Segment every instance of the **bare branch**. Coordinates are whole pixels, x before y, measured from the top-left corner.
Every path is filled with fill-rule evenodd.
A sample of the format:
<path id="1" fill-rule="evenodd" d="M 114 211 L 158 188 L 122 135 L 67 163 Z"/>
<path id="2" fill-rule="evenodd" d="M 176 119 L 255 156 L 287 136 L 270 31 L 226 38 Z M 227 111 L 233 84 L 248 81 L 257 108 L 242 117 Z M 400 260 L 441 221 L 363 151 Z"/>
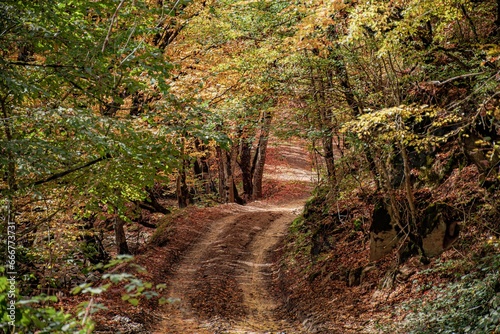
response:
<path id="1" fill-rule="evenodd" d="M 433 84 L 437 86 L 442 86 L 450 82 L 460 79 L 464 78 L 469 77 L 480 75 L 486 73 L 486 72 L 482 71 L 484 72 L 472 73 L 464 74 L 459 76 L 453 77 L 441 82 L 442 81 L 430 81 L 427 83 Z"/>
<path id="2" fill-rule="evenodd" d="M 58 64 L 46 64 L 34 63 L 18 61 L 13 61 L 15 62 L 6 62 L 5 64 L 9 65 L 22 66 L 31 66 L 35 67 L 52 68 L 66 68 L 79 69 L 83 69 L 83 66 L 66 65 Z"/>
<path id="3" fill-rule="evenodd" d="M 105 52 L 104 51 L 106 47 L 109 42 L 109 36 L 110 38 L 112 28 L 114 24 L 116 18 L 120 9 L 125 1 L 126 0 L 121 0 L 121 1 L 117 7 L 112 17 L 111 16 L 111 21 L 109 26 L 108 31 L 103 44 L 101 52 Z"/>

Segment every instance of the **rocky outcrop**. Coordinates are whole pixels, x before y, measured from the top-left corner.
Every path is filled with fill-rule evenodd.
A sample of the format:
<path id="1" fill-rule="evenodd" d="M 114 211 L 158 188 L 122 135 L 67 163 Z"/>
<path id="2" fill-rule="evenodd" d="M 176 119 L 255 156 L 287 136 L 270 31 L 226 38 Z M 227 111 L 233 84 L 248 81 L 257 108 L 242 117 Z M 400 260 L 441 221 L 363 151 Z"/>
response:
<path id="1" fill-rule="evenodd" d="M 419 232 L 422 242 L 421 248 L 426 257 L 433 257 L 438 255 L 450 247 L 458 238 L 460 232 L 460 228 L 449 206 L 442 204 L 429 204 L 419 218 Z M 411 238 L 406 238 L 404 233 L 399 233 L 398 228 L 393 224 L 389 212 L 383 202 L 379 202 L 375 206 L 372 217 L 372 224 L 370 230 L 370 261 L 377 261 L 387 254 L 390 253 L 402 238 L 410 242 Z"/>

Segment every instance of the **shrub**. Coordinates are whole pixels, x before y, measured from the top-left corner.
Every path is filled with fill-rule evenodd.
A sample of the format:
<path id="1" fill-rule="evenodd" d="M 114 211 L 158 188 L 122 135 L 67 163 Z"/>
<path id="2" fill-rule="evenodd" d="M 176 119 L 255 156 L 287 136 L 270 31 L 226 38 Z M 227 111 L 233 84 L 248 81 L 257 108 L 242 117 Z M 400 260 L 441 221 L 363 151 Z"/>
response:
<path id="1" fill-rule="evenodd" d="M 430 300 L 425 298 L 414 300 L 403 307 L 411 312 L 405 317 L 401 330 L 405 333 L 500 333 L 500 253 L 486 258 L 478 264 L 477 270 L 462 276 L 458 281 L 441 287 L 434 287 L 435 299 Z"/>

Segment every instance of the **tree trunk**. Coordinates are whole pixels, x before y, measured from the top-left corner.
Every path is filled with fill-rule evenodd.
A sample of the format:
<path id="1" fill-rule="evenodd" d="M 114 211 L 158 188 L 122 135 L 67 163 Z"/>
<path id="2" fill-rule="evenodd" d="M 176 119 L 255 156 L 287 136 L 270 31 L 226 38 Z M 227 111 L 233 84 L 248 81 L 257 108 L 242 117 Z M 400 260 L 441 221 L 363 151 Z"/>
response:
<path id="1" fill-rule="evenodd" d="M 186 181 L 187 177 L 186 172 L 186 164 L 187 162 L 185 156 L 186 156 L 185 151 L 185 137 L 182 139 L 181 150 L 182 162 L 177 179 L 176 186 L 176 191 L 178 202 L 179 208 L 183 208 L 187 207 L 189 200 L 189 189 Z M 183 135 L 186 136 L 188 134 L 184 133 Z"/>
<path id="2" fill-rule="evenodd" d="M 219 183 L 219 197 L 221 201 L 221 202 L 226 203 L 227 201 L 227 195 L 226 191 L 225 186 L 227 182 L 226 177 L 226 173 L 227 157 L 224 150 L 219 146 L 217 146 L 216 151 L 219 167 L 218 165 Z"/>
<path id="3" fill-rule="evenodd" d="M 180 170 L 177 179 L 176 186 L 176 190 L 179 208 L 184 208 L 188 206 L 189 200 L 189 190 L 186 181 L 186 173 L 184 170 Z"/>
<path id="4" fill-rule="evenodd" d="M 243 192 L 243 199 L 247 200 L 251 199 L 253 193 L 252 166 L 251 147 L 249 143 L 247 138 L 242 138 L 240 154 L 240 167 L 242 172 Z"/>
<path id="5" fill-rule="evenodd" d="M 477 42 L 478 40 L 478 36 L 476 28 L 474 23 L 472 19 L 469 15 L 467 11 L 465 6 L 462 4 L 460 7 L 461 11 L 469 25 L 470 28 L 473 33 L 474 37 L 474 41 Z"/>
<path id="6" fill-rule="evenodd" d="M 151 188 L 147 188 L 147 193 L 148 191 L 149 198 L 142 202 L 138 202 L 137 204 L 142 208 L 147 210 L 151 212 L 157 212 L 165 214 L 169 214 L 171 212 L 170 211 L 159 203 L 152 189 Z"/>
<path id="7" fill-rule="evenodd" d="M 423 259 L 426 261 L 427 257 L 424 250 L 422 236 L 419 232 L 417 226 L 417 216 L 415 200 L 413 192 L 413 186 L 411 180 L 411 176 L 410 163 L 406 148 L 401 142 L 400 144 L 400 148 L 403 160 L 404 168 L 404 174 L 406 195 L 410 210 L 411 219 L 408 223 L 409 227 L 409 235 L 410 239 L 417 247 L 420 251 Z"/>
<path id="8" fill-rule="evenodd" d="M 230 204 L 235 202 L 235 190 L 233 186 L 234 184 L 233 172 L 233 168 L 231 164 L 232 160 L 232 153 L 233 149 L 232 148 L 230 153 L 224 152 L 226 156 L 225 162 L 226 161 L 225 167 L 226 179 L 225 189 L 227 190 L 227 200 Z"/>
<path id="9" fill-rule="evenodd" d="M 195 145 L 197 152 L 201 153 L 201 156 L 195 160 L 193 166 L 195 177 L 202 182 L 203 191 L 207 194 L 211 192 L 215 192 L 215 187 L 213 184 L 210 173 L 210 168 L 208 162 L 207 154 L 208 150 L 204 144 L 200 142 L 197 138 L 195 141 Z"/>
<path id="10" fill-rule="evenodd" d="M 258 147 L 257 148 L 254 159 L 255 163 L 253 178 L 253 199 L 258 199 L 262 198 L 262 187 L 263 177 L 266 155 L 267 148 L 272 117 L 271 113 L 268 111 L 264 111 L 263 114 L 262 124 L 260 132 Z"/>
<path id="11" fill-rule="evenodd" d="M 114 228 L 115 234 L 115 242 L 116 244 L 117 254 L 121 255 L 124 254 L 130 254 L 130 250 L 129 250 L 124 229 L 124 224 L 125 224 L 124 220 L 117 216 L 115 218 Z"/>
<path id="12" fill-rule="evenodd" d="M 334 67 L 335 75 L 341 85 L 344 97 L 347 104 L 352 111 L 354 117 L 359 117 L 362 113 L 362 107 L 360 101 L 357 100 L 353 92 L 352 87 L 350 83 L 348 71 L 346 66 L 344 57 L 338 53 L 332 55 L 334 60 Z M 380 185 L 376 177 L 377 173 L 377 169 L 375 163 L 372 152 L 371 153 L 369 147 L 365 147 L 364 152 L 368 165 L 370 171 L 378 189 L 379 189 Z"/>
<path id="13" fill-rule="evenodd" d="M 323 152 L 323 156 L 326 164 L 328 181 L 329 181 L 332 185 L 335 179 L 335 162 L 333 146 L 333 139 L 331 135 L 325 135 L 322 139 Z"/>
<path id="14" fill-rule="evenodd" d="M 319 154 L 323 159 L 326 165 L 328 182 L 333 185 L 335 174 L 335 160 L 333 146 L 333 131 L 334 129 L 331 109 L 327 107 L 328 103 L 327 98 L 327 92 L 332 88 L 334 75 L 330 69 L 318 70 L 315 77 L 313 69 L 311 66 L 309 75 L 310 82 L 311 94 L 314 98 L 316 105 L 317 117 L 319 120 L 319 125 L 318 127 L 321 131 L 321 141 L 323 149 L 323 153 Z"/>
<path id="15" fill-rule="evenodd" d="M 411 180 L 411 174 L 409 158 L 407 153 L 406 148 L 402 143 L 399 144 L 400 148 L 404 166 L 404 173 L 405 187 L 406 195 L 409 205 L 411 217 L 412 230 L 416 232 L 416 226 L 417 220 L 416 222 L 417 217 L 415 201 L 413 193 L 413 188 Z"/>
<path id="16" fill-rule="evenodd" d="M 233 203 L 235 200 L 235 194 L 233 184 L 233 179 L 231 163 L 231 152 L 229 153 L 221 148 L 218 148 L 219 162 L 219 189 L 221 201 L 224 203 Z"/>
<path id="17" fill-rule="evenodd" d="M 362 109 L 359 104 L 359 103 L 356 99 L 352 88 L 350 84 L 349 77 L 346 65 L 345 66 L 345 61 L 342 55 L 338 54 L 334 56 L 334 66 L 335 74 L 342 88 L 343 94 L 348 105 L 353 112 L 354 116 L 358 116 L 362 113 Z"/>
<path id="18" fill-rule="evenodd" d="M 327 178 L 330 185 L 334 185 L 335 171 L 335 161 L 333 147 L 333 129 L 334 129 L 331 109 L 327 107 L 326 91 L 331 88 L 328 81 L 325 83 L 322 78 L 319 85 L 320 89 L 317 95 L 317 99 L 319 115 L 321 121 L 322 135 L 323 157 L 324 158 L 327 170 Z M 331 71 L 327 70 L 327 77 L 332 77 Z"/>
<path id="19" fill-rule="evenodd" d="M 228 175 L 226 188 L 227 187 L 229 191 L 229 196 L 228 201 L 231 203 L 236 203 L 239 198 L 238 192 L 236 187 L 234 178 L 239 150 L 239 144 L 233 144 L 229 153 L 227 169 L 227 175 Z"/>

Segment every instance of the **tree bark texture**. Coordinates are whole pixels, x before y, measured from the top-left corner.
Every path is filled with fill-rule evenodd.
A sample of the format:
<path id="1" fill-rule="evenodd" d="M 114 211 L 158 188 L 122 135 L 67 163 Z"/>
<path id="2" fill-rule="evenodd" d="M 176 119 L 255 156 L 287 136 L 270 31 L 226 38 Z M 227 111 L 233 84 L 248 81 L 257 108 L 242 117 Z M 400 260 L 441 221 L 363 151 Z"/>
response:
<path id="1" fill-rule="evenodd" d="M 189 200 L 189 189 L 186 182 L 186 177 L 187 179 L 186 173 L 184 170 L 180 170 L 177 178 L 177 182 L 176 183 L 178 204 L 179 208 L 184 208 L 188 206 Z"/>
<path id="2" fill-rule="evenodd" d="M 115 240 L 117 252 L 117 254 L 121 255 L 124 254 L 130 254 L 130 250 L 129 250 L 124 229 L 124 224 L 125 224 L 124 220 L 117 216 L 115 219 L 114 227 L 115 233 Z"/>
<path id="3" fill-rule="evenodd" d="M 255 166 L 253 178 L 253 199 L 259 199 L 263 197 L 262 188 L 263 176 L 266 157 L 267 148 L 272 118 L 270 111 L 263 111 L 262 123 L 257 150 L 256 151 L 254 160 L 255 162 Z"/>
<path id="4" fill-rule="evenodd" d="M 226 167 L 226 161 L 227 159 L 225 151 L 219 146 L 216 147 L 216 151 L 218 162 L 218 168 L 219 180 L 218 184 L 219 190 L 219 197 L 221 201 L 221 202 L 226 203 L 227 201 L 227 195 L 225 187 L 226 183 L 226 171 L 225 173 Z"/>
<path id="5" fill-rule="evenodd" d="M 252 196 L 253 192 L 253 186 L 252 163 L 251 146 L 247 138 L 242 138 L 241 142 L 240 157 L 240 167 L 242 172 L 243 192 L 243 196 L 245 200 L 250 200 Z"/>

